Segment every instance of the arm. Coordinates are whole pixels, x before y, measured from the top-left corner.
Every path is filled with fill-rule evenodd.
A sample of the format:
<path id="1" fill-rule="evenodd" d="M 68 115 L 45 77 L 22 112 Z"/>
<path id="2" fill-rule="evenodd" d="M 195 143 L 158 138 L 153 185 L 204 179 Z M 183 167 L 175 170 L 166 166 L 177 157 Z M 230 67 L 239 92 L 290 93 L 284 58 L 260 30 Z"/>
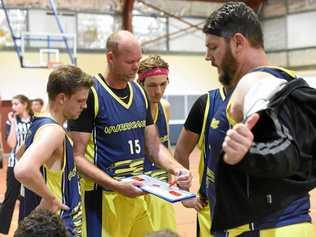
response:
<path id="1" fill-rule="evenodd" d="M 189 157 L 195 146 L 197 145 L 199 137 L 201 137 L 197 134 L 185 128 L 183 128 L 178 139 L 176 146 L 174 155 L 176 160 L 182 165 L 186 168 L 189 169 Z"/>
<path id="2" fill-rule="evenodd" d="M 223 149 L 225 153 L 223 161 L 230 165 L 234 165 L 238 169 L 247 174 L 258 177 L 278 178 L 291 176 L 299 167 L 300 153 L 296 143 L 292 137 L 290 127 L 282 122 L 278 127 L 268 125 L 262 121 L 269 121 L 267 117 L 261 118 L 264 116 L 268 116 L 263 113 L 260 113 L 260 119 L 258 123 L 259 115 L 255 113 L 248 118 L 245 124 L 236 124 L 233 128 L 228 131 L 223 144 Z"/>
<path id="3" fill-rule="evenodd" d="M 172 174 L 176 176 L 177 184 L 184 189 L 188 189 L 191 185 L 192 177 L 191 173 L 175 160 L 168 149 L 160 143 L 158 133 L 155 125 L 150 125 L 145 127 L 145 150 L 146 154 L 153 162 L 167 171 Z"/>
<path id="4" fill-rule="evenodd" d="M 189 159 L 190 155 L 195 147 L 198 143 L 203 129 L 203 120 L 206 106 L 207 102 L 207 96 L 206 94 L 199 97 L 192 107 L 188 116 L 185 123 L 184 127 L 181 132 L 177 142 L 174 155 L 176 160 L 186 168 L 189 169 L 190 164 Z M 199 211 L 208 203 L 203 199 L 199 197 L 193 199 L 187 200 L 182 202 L 183 205 L 188 208 L 193 208 L 197 211 Z"/>
<path id="5" fill-rule="evenodd" d="M 13 112 L 9 112 L 8 117 L 9 124 L 7 123 L 9 131 L 8 129 L 8 131 L 7 140 L 6 138 L 7 143 L 11 149 L 15 148 L 17 142 L 16 137 L 16 129 L 17 123 L 16 116 Z"/>
<path id="6" fill-rule="evenodd" d="M 178 139 L 175 150 L 175 159 L 186 168 L 189 169 L 189 157 L 194 148 L 198 143 L 203 129 L 204 115 L 206 107 L 208 95 L 204 94 L 197 99 L 193 105 L 187 117 L 183 128 Z"/>
<path id="7" fill-rule="evenodd" d="M 85 153 L 86 147 L 89 141 L 90 133 L 82 132 L 77 132 L 71 131 L 70 135 L 74 142 L 74 157 L 78 170 L 85 176 L 92 180 L 96 183 L 104 187 L 120 193 L 126 196 L 130 197 L 134 197 L 145 194 L 136 187 L 141 184 L 137 182 L 130 183 L 124 182 L 120 182 L 112 178 L 100 169 L 85 158 Z"/>
<path id="8" fill-rule="evenodd" d="M 60 209 L 67 209 L 69 208 L 60 202 L 63 200 L 57 200 L 56 196 L 49 190 L 42 175 L 40 171 L 40 167 L 48 162 L 53 162 L 53 155 L 59 148 L 63 147 L 63 143 L 65 135 L 63 130 L 55 125 L 53 126 L 47 126 L 42 128 L 37 137 L 30 146 L 25 152 L 20 160 L 16 165 L 14 169 L 15 176 L 21 183 L 41 197 L 45 204 L 42 205 L 54 212 L 58 211 Z"/>
<path id="9" fill-rule="evenodd" d="M 0 167 L 1 167 L 3 156 L 3 150 L 2 135 L 0 131 Z"/>

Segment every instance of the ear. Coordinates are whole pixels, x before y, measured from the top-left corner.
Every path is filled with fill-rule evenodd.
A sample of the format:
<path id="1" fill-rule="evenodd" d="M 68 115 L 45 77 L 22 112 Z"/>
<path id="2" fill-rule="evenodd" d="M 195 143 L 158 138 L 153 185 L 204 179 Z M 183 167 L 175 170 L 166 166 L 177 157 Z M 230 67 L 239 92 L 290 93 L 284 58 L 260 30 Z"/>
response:
<path id="1" fill-rule="evenodd" d="M 55 100 L 58 104 L 63 105 L 64 104 L 66 99 L 66 95 L 63 93 L 59 93 L 55 98 Z"/>
<path id="2" fill-rule="evenodd" d="M 106 53 L 106 56 L 108 64 L 112 64 L 113 58 L 113 53 L 114 52 L 110 51 Z"/>
<path id="3" fill-rule="evenodd" d="M 240 54 L 246 46 L 247 42 L 247 39 L 240 33 L 236 33 L 231 37 L 230 44 L 232 52 L 233 55 L 236 56 Z"/>

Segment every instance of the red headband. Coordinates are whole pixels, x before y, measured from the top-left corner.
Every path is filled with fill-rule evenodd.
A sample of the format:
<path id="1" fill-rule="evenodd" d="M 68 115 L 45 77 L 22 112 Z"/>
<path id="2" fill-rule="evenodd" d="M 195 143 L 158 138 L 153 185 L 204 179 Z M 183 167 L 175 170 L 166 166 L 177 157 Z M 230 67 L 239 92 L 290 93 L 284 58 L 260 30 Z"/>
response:
<path id="1" fill-rule="evenodd" d="M 144 81 L 145 79 L 145 78 L 153 76 L 164 75 L 168 76 L 169 70 L 165 68 L 153 68 L 155 69 L 151 69 L 143 72 L 138 75 L 138 80 L 140 81 Z"/>

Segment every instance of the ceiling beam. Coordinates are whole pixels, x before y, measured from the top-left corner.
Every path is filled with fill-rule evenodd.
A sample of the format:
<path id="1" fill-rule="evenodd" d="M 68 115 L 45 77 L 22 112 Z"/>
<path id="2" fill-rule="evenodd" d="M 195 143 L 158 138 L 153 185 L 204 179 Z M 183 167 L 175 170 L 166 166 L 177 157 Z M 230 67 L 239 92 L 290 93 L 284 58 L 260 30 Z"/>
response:
<path id="1" fill-rule="evenodd" d="M 122 26 L 123 30 L 127 30 L 128 31 L 133 32 L 132 19 L 133 16 L 132 13 L 134 5 L 134 0 L 125 0 L 124 2 L 122 14 L 123 22 Z"/>

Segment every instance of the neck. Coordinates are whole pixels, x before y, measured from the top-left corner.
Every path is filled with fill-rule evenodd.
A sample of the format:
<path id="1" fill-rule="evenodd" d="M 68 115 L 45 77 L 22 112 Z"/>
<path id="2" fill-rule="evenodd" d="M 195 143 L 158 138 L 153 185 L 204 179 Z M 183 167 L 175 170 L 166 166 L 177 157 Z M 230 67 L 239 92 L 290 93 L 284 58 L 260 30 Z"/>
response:
<path id="1" fill-rule="evenodd" d="M 223 86 L 225 94 L 225 96 L 229 95 L 234 89 L 235 88 L 235 84 L 234 86 Z"/>
<path id="2" fill-rule="evenodd" d="M 30 117 L 29 113 L 26 111 L 24 111 L 20 117 L 20 118 L 24 120 L 28 120 Z"/>
<path id="3" fill-rule="evenodd" d="M 60 106 L 57 105 L 51 102 L 49 104 L 49 113 L 54 120 L 60 125 L 63 126 L 63 125 L 66 120 L 66 119 L 63 113 L 60 109 Z"/>
<path id="4" fill-rule="evenodd" d="M 128 82 L 124 80 L 121 80 L 118 76 L 113 74 L 114 73 L 109 72 L 104 74 L 104 78 L 106 82 L 111 88 L 118 89 L 123 89 L 127 87 L 127 84 Z"/>
<path id="5" fill-rule="evenodd" d="M 267 57 L 263 49 L 259 48 L 260 49 L 252 48 L 250 49 L 248 53 L 244 55 L 244 60 L 241 61 L 244 63 L 241 63 L 237 71 L 233 80 L 234 81 L 234 85 L 236 85 L 241 78 L 246 74 L 258 67 L 265 66 L 269 65 Z"/>

